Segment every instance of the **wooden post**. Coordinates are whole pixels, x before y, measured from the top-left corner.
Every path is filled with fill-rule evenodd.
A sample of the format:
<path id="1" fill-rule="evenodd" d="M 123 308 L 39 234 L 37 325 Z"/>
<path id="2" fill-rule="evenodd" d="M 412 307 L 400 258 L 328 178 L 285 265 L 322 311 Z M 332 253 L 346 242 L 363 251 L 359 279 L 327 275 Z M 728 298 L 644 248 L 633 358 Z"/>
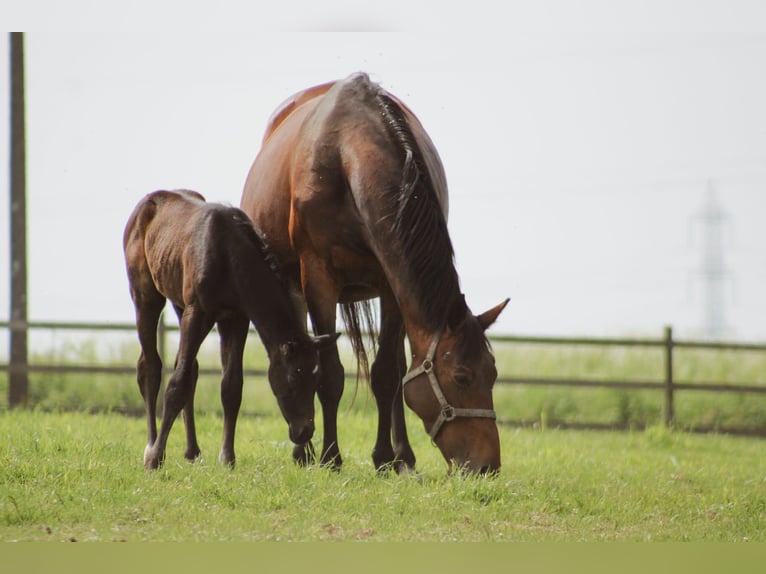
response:
<path id="1" fill-rule="evenodd" d="M 27 296 L 26 199 L 26 158 L 24 68 L 23 32 L 10 32 L 10 64 L 11 84 L 10 105 L 11 109 L 10 152 L 10 268 L 11 288 L 10 311 L 10 362 L 8 407 L 25 406 L 28 398 Z"/>
<path id="2" fill-rule="evenodd" d="M 666 427 L 672 427 L 674 420 L 673 369 L 673 339 L 671 326 L 666 326 L 664 330 L 665 372 L 664 385 L 665 383 L 664 414 L 664 423 Z"/>

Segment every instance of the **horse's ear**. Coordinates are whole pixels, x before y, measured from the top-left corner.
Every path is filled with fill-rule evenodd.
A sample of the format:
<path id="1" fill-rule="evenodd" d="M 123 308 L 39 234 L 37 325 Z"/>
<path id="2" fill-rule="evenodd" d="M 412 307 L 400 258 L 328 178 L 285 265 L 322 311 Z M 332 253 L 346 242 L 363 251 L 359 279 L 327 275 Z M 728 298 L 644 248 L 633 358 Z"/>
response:
<path id="1" fill-rule="evenodd" d="M 483 330 L 487 330 L 497 319 L 499 315 L 504 309 L 510 300 L 508 297 L 507 299 L 498 305 L 487 311 L 476 317 L 477 318 Z"/>
<path id="2" fill-rule="evenodd" d="M 461 293 L 459 297 L 455 298 L 449 310 L 447 317 L 446 324 L 449 329 L 455 331 L 465 319 L 468 312 L 468 308 L 465 299 L 465 295 Z"/>

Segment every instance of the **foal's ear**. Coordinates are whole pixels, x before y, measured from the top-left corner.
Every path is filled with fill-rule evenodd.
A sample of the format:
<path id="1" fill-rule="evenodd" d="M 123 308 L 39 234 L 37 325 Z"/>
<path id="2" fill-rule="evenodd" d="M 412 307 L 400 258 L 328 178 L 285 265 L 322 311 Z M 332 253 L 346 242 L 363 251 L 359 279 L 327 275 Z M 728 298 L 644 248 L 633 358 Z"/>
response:
<path id="1" fill-rule="evenodd" d="M 283 357 L 288 358 L 295 353 L 296 345 L 293 341 L 289 341 L 279 345 L 279 352 Z"/>
<path id="2" fill-rule="evenodd" d="M 337 333 L 321 335 L 312 337 L 312 342 L 317 349 L 317 350 L 321 350 L 329 348 L 336 342 L 339 337 L 341 333 L 337 331 Z"/>
<path id="3" fill-rule="evenodd" d="M 506 298 L 506 300 L 489 310 L 476 317 L 477 318 L 483 330 L 487 330 L 497 319 L 499 315 L 504 309 L 510 300 L 510 298 Z"/>

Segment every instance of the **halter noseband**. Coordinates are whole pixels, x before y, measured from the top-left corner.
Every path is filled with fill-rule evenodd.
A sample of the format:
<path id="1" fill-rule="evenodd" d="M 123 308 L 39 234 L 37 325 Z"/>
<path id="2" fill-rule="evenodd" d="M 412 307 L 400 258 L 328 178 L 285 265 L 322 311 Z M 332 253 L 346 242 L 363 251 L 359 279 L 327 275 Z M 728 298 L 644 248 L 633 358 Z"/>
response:
<path id="1" fill-rule="evenodd" d="M 434 357 L 437 346 L 443 331 L 439 331 L 433 339 L 423 363 L 403 376 L 402 386 L 424 373 L 427 375 L 430 385 L 442 409 L 428 434 L 433 442 L 444 424 L 459 417 L 476 418 L 487 418 L 496 419 L 496 414 L 494 410 L 490 409 L 458 408 L 451 406 L 444 395 L 434 371 Z"/>

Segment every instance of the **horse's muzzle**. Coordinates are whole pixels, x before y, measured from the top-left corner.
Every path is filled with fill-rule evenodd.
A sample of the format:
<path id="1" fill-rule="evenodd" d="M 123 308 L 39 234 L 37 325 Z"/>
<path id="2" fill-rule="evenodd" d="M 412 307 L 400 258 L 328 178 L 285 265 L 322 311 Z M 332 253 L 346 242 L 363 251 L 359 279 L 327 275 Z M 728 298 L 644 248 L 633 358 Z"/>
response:
<path id="1" fill-rule="evenodd" d="M 480 461 L 460 460 L 452 459 L 449 472 L 451 473 L 455 471 L 468 475 L 494 476 L 499 474 L 501 465 L 499 460 L 486 460 Z"/>

